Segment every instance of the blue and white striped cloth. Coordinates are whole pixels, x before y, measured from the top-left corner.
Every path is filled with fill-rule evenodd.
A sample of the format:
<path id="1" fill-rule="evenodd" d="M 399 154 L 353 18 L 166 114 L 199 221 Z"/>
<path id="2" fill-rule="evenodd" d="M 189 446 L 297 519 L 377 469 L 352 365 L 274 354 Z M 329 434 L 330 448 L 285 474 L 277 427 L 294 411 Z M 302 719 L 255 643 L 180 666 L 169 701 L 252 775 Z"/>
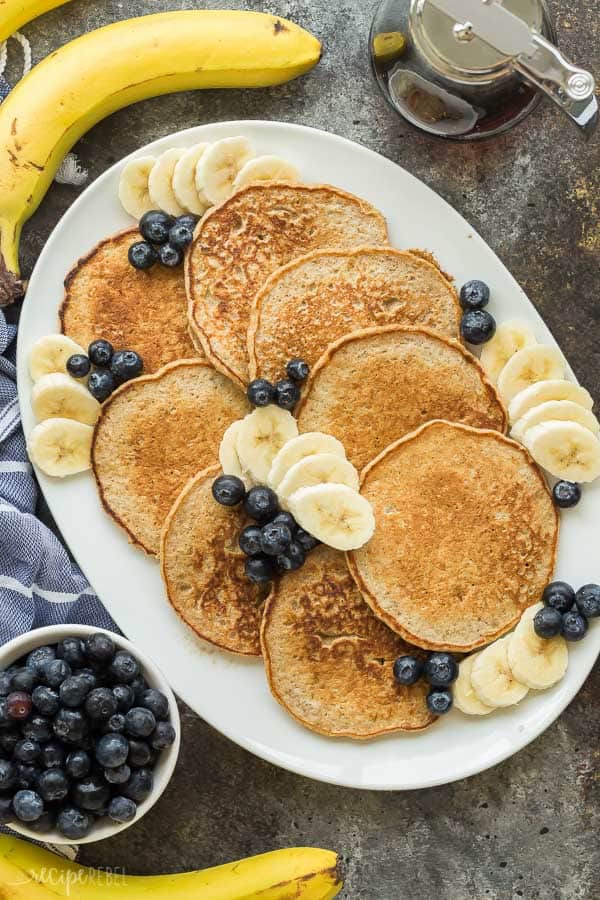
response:
<path id="1" fill-rule="evenodd" d="M 88 624 L 117 631 L 116 626 L 85 578 L 52 531 L 36 518 L 37 487 L 27 455 L 25 439 L 21 427 L 16 385 L 15 348 L 16 326 L 7 324 L 4 314 L 0 311 L 0 645 L 17 635 L 42 626 L 65 623 Z"/>

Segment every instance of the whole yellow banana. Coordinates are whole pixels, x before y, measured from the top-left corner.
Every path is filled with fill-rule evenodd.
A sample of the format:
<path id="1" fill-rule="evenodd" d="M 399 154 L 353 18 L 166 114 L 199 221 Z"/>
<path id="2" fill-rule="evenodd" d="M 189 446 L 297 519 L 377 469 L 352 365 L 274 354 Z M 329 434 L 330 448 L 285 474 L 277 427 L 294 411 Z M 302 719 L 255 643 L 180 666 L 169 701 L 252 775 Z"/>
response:
<path id="1" fill-rule="evenodd" d="M 213 868 L 180 874 L 155 876 L 129 876 L 90 869 L 67 861 L 38 847 L 10 836 L 0 835 L 0 897 L 10 900 L 56 900 L 65 896 L 82 900 L 176 900 L 285 900 L 329 900 L 337 895 L 342 887 L 338 869 L 338 857 L 334 852 L 315 848 L 292 848 L 264 854 Z"/>
<path id="2" fill-rule="evenodd" d="M 319 61 L 322 46 L 314 36 L 293 23 L 272 15 L 245 11 L 197 10 L 163 13 L 115 23 L 89 33 L 63 46 L 36 66 L 0 106 L 0 306 L 23 293 L 18 277 L 18 248 L 22 224 L 32 215 L 46 192 L 63 157 L 82 134 L 103 117 L 124 106 L 155 95 L 198 88 L 253 88 L 279 84 L 305 73 Z"/>
<path id="3" fill-rule="evenodd" d="M 71 1 L 69 0 L 5 0 L 0 5 L 0 43 L 5 40 L 23 25 L 50 10 Z"/>

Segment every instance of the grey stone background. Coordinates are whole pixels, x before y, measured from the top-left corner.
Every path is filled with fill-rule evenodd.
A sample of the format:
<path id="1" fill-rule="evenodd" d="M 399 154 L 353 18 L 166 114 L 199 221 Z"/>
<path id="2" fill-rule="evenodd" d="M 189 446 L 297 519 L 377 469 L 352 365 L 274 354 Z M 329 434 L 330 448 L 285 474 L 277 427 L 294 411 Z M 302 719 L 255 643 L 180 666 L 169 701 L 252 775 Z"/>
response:
<path id="1" fill-rule="evenodd" d="M 596 898 L 600 896 L 599 799 L 600 674 L 597 668 L 578 697 L 550 729 L 519 755 L 483 774 L 449 786 L 411 793 L 360 792 L 318 784 L 275 768 L 233 745 L 183 707 L 183 750 L 175 776 L 163 798 L 139 825 L 108 841 L 83 847 L 80 860 L 89 865 L 120 867 L 139 875 L 199 868 L 275 848 L 299 844 L 336 848 L 346 861 L 347 879 L 343 896 L 355 900 L 474 900 L 516 898 Z M 600 300 L 598 289 L 600 175 L 598 137 L 586 146 L 569 123 L 545 102 L 528 121 L 505 136 L 476 146 L 441 143 L 410 130 L 393 116 L 371 80 L 366 53 L 368 29 L 376 4 L 371 0 L 287 0 L 197 3 L 174 0 L 76 0 L 26 26 L 36 61 L 72 37 L 114 20 L 161 10 L 209 5 L 264 10 L 287 16 L 316 33 L 324 41 L 325 56 L 317 69 L 298 81 L 272 90 L 186 93 L 147 101 L 115 114 L 91 130 L 75 149 L 93 177 L 140 145 L 171 132 L 206 122 L 242 118 L 284 120 L 324 128 L 362 143 L 403 165 L 444 197 L 472 223 L 516 276 L 555 334 L 581 380 L 600 402 Z M 597 0 L 551 0 L 561 44 L 569 56 L 600 73 L 600 32 Z M 49 233 L 78 191 L 55 184 L 24 233 L 24 273 L 29 272 Z M 16 71 L 17 54 L 11 52 L 11 70 Z"/>

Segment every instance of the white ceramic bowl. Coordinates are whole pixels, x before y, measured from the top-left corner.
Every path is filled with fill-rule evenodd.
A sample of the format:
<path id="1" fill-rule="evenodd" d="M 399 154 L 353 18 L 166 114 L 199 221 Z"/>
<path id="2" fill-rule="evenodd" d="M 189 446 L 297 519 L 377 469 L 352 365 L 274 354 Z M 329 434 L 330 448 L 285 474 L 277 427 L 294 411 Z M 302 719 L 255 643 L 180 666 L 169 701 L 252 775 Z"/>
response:
<path id="1" fill-rule="evenodd" d="M 55 830 L 48 832 L 35 832 L 20 822 L 10 823 L 10 828 L 26 837 L 55 844 L 88 843 L 111 837 L 134 824 L 152 807 L 162 794 L 170 780 L 175 767 L 180 747 L 181 725 L 175 697 L 164 676 L 150 658 L 125 638 L 111 632 L 104 632 L 110 636 L 118 648 L 130 651 L 139 662 L 142 673 L 150 687 L 158 689 L 168 698 L 170 721 L 176 732 L 175 741 L 170 747 L 162 751 L 153 770 L 154 780 L 153 790 L 149 797 L 139 805 L 135 819 L 126 823 L 115 823 L 107 817 L 97 820 L 89 834 L 85 837 L 76 841 L 65 837 Z M 18 659 L 40 646 L 56 644 L 66 637 L 79 637 L 85 639 L 88 635 L 104 631 L 102 629 L 81 625 L 59 625 L 37 629 L 16 638 L 0 648 L 0 671 L 6 669 Z"/>

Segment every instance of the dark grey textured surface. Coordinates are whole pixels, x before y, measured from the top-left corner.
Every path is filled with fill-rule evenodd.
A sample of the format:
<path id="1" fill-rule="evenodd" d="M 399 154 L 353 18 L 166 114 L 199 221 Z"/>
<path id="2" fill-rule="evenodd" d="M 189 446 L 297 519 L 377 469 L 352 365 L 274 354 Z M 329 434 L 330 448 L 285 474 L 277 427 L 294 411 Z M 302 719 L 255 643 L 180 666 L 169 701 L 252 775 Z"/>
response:
<path id="1" fill-rule="evenodd" d="M 352 791 L 314 783 L 274 768 L 233 745 L 184 708 L 183 755 L 166 795 L 142 823 L 112 840 L 83 848 L 81 860 L 91 865 L 123 866 L 131 873 L 154 873 L 201 867 L 285 845 L 310 844 L 336 848 L 348 862 L 345 897 L 360 900 L 504 898 L 591 898 L 600 896 L 599 797 L 600 678 L 597 669 L 573 704 L 547 732 L 522 753 L 487 773 L 453 785 L 415 793 L 385 794 Z M 478 230 L 517 277 L 554 332 L 579 377 L 600 402 L 600 301 L 598 293 L 598 259 L 600 248 L 598 138 L 586 146 L 560 114 L 546 104 L 521 127 L 489 143 L 470 146 L 436 142 L 414 132 L 394 118 L 371 81 L 364 47 L 375 3 L 358 0 L 288 0 L 246 4 L 228 1 L 209 5 L 267 10 L 291 17 L 323 38 L 326 55 L 317 70 L 295 83 L 267 91 L 190 93 L 148 101 L 114 115 L 93 129 L 76 148 L 93 177 L 134 148 L 167 133 L 205 122 L 249 117 L 293 121 L 320 127 L 357 140 L 402 164 L 453 204 Z M 26 27 L 37 59 L 72 37 L 112 20 L 159 10 L 207 5 L 168 0 L 76 1 Z M 552 5 L 564 50 L 600 73 L 598 0 L 555 0 Z M 24 270 L 29 271 L 50 231 L 78 192 L 55 184 L 24 234 Z"/>

